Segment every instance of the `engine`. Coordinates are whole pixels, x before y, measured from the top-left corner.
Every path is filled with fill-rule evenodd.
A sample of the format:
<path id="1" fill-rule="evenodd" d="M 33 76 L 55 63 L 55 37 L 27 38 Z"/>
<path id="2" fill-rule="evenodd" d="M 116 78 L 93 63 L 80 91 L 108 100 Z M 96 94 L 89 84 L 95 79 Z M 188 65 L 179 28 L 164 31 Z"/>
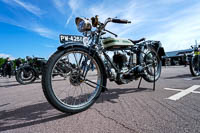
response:
<path id="1" fill-rule="evenodd" d="M 127 62 L 127 58 L 126 55 L 118 52 L 115 52 L 113 57 L 113 61 L 120 70 L 122 70 L 122 68 L 126 66 Z"/>
<path id="2" fill-rule="evenodd" d="M 114 81 L 118 84 L 125 84 L 129 82 L 138 77 L 137 73 L 139 73 L 141 68 L 140 67 L 136 67 L 136 58 L 134 54 L 130 52 L 120 52 L 116 51 L 118 52 L 114 52 L 113 58 L 113 62 L 118 69 L 122 72 L 117 74 L 114 70 L 115 69 L 111 69 L 112 76 L 111 76 Z"/>

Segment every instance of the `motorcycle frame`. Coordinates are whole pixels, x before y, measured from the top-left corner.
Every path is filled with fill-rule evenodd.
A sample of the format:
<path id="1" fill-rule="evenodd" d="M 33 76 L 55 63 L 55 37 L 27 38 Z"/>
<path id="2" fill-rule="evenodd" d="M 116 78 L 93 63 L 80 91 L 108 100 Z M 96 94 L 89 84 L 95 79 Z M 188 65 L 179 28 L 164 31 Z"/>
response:
<path id="1" fill-rule="evenodd" d="M 83 32 L 83 35 L 93 40 L 88 44 L 71 42 L 64 42 L 64 45 L 58 47 L 58 50 L 62 50 L 67 48 L 69 47 L 76 48 L 73 46 L 81 46 L 86 45 L 86 46 L 89 50 L 89 54 L 93 56 L 93 58 L 95 54 L 97 54 L 103 65 L 105 73 L 106 78 L 110 77 L 109 76 L 107 72 L 107 70 L 108 68 L 110 72 L 112 68 L 114 68 L 117 75 L 121 74 L 120 73 L 120 71 L 111 60 L 109 56 L 106 53 L 106 51 L 110 51 L 105 49 L 104 49 L 101 42 L 101 36 L 105 34 L 107 32 L 114 35 L 116 38 L 117 36 L 117 35 L 105 29 L 106 24 L 110 21 L 105 20 L 107 21 L 103 24 L 101 22 L 99 27 L 98 28 L 97 26 L 95 31 L 91 31 Z M 137 57 L 137 63 L 135 67 L 133 68 L 140 66 L 138 65 L 143 64 L 143 59 L 144 49 L 145 47 L 154 49 L 157 53 L 160 58 L 165 55 L 164 49 L 165 48 L 161 47 L 161 43 L 158 41 L 157 46 L 154 42 L 156 41 L 144 41 L 146 42 L 136 44 L 132 44 L 134 45 L 127 49 L 132 51 L 130 52 L 136 53 Z M 100 55 L 102 55 L 103 53 L 104 58 L 109 62 L 112 67 L 105 67 L 105 64 L 104 64 Z M 154 70 L 154 85 L 153 90 L 155 90 L 155 67 Z M 87 75 L 87 71 L 91 65 L 91 61 L 90 59 L 90 63 L 87 67 L 86 72 Z M 142 78 L 140 75 L 141 78 L 138 87 L 139 88 Z M 101 86 L 106 90 L 108 89 L 104 86 Z M 126 50 L 124 49 L 119 49 L 122 50 Z M 88 35 L 89 32 L 89 37 Z"/>
<path id="2" fill-rule="evenodd" d="M 121 74 L 120 70 L 116 67 L 116 66 L 111 60 L 109 56 L 106 52 L 109 51 L 113 51 L 111 50 L 107 50 L 102 47 L 101 38 L 101 34 L 103 33 L 99 32 L 96 35 L 95 33 L 91 34 L 92 36 L 91 35 L 92 40 L 90 44 L 88 44 L 89 52 L 92 49 L 96 51 L 97 51 L 98 55 L 99 55 L 102 53 L 105 59 L 110 63 L 111 67 L 108 67 L 108 68 L 110 72 L 112 68 L 115 70 L 116 74 Z M 160 45 L 155 47 L 153 47 L 153 45 L 149 43 L 143 42 L 142 43 L 136 44 L 128 48 L 120 49 L 116 49 L 119 50 L 130 50 L 131 52 L 136 54 L 137 63 L 135 67 L 137 67 L 140 65 L 138 64 L 143 64 L 143 54 L 147 54 L 145 53 L 144 52 L 144 48 L 147 47 L 148 49 L 151 48 L 156 49 L 157 54 L 160 50 L 161 50 Z M 98 48 L 98 50 L 95 49 Z M 161 54 L 163 53 L 161 52 L 160 52 Z M 98 57 L 102 58 L 100 56 Z M 91 65 L 90 63 L 89 67 Z M 108 74 L 107 77 L 109 77 Z M 129 55 L 132 56 L 134 55 Z M 147 42 L 149 42 L 148 40 Z M 105 65 L 104 66 L 105 68 Z"/>

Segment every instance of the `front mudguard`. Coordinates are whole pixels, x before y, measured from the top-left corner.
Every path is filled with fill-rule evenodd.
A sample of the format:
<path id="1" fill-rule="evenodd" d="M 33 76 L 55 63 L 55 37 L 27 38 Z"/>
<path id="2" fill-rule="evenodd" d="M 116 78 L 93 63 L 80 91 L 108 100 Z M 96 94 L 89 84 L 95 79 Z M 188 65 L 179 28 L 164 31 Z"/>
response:
<path id="1" fill-rule="evenodd" d="M 78 48 L 82 48 L 87 50 L 92 53 L 90 54 L 93 55 L 97 56 L 97 58 L 99 61 L 102 68 L 104 72 L 102 73 L 105 78 L 103 79 L 107 79 L 107 75 L 105 67 L 103 62 L 99 55 L 96 51 L 95 49 L 84 46 L 84 44 L 82 43 L 77 43 L 69 42 L 71 43 L 67 43 L 62 45 L 57 48 L 58 51 L 60 51 L 70 48 L 74 48 L 74 49 Z M 102 92 L 105 92 L 106 88 L 107 80 L 106 80 L 102 83 L 104 83 L 102 88 Z"/>

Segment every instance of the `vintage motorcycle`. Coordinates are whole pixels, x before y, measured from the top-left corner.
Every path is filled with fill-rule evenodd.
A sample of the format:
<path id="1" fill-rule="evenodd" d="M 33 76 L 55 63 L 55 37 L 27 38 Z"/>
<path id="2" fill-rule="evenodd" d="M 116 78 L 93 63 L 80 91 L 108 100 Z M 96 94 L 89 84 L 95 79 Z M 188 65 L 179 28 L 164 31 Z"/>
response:
<path id="1" fill-rule="evenodd" d="M 42 85 L 45 96 L 51 105 L 60 111 L 67 113 L 67 112 L 74 113 L 82 111 L 90 107 L 95 102 L 102 92 L 107 91 L 106 84 L 108 79 L 115 82 L 119 85 L 129 83 L 142 77 L 149 82 L 154 82 L 159 79 L 161 72 L 161 57 L 165 55 L 164 49 L 159 41 L 147 41 L 143 38 L 139 40 L 133 40 L 129 39 L 117 38 L 117 35 L 105 28 L 109 22 L 124 24 L 132 23 L 130 21 L 114 18 L 107 18 L 104 23 L 99 21 L 98 16 L 95 16 L 90 19 L 77 17 L 75 20 L 76 25 L 79 32 L 83 33 L 83 36 L 60 35 L 60 42 L 64 44 L 59 47 L 55 53 L 50 57 L 45 67 L 42 77 Z M 55 78 L 52 78 L 54 74 L 54 69 L 64 60 L 71 63 L 65 64 L 65 66 L 71 69 L 67 77 L 64 81 L 59 80 L 59 77 Z M 103 37 L 108 32 L 116 37 Z M 93 26 L 94 30 L 91 30 Z"/>
<path id="2" fill-rule="evenodd" d="M 37 57 L 30 58 L 32 57 L 27 56 L 27 61 L 26 63 L 21 65 L 15 72 L 15 76 L 17 81 L 21 84 L 25 85 L 26 84 L 32 83 L 38 78 L 39 80 L 39 76 L 42 75 L 43 70 L 45 65 L 47 61 L 43 58 Z M 54 72 L 53 77 L 58 76 L 58 75 L 62 77 L 66 78 L 67 75 L 70 71 L 70 69 L 64 65 L 67 64 L 69 65 L 66 66 L 70 66 L 70 63 L 68 64 L 69 63 L 64 61 L 66 60 L 61 60 L 60 63 L 59 62 L 54 70 Z"/>
<path id="3" fill-rule="evenodd" d="M 200 76 L 200 45 L 196 46 L 198 45 L 193 46 L 195 47 L 191 46 L 193 50 L 192 54 L 190 58 L 189 67 L 190 65 L 190 71 L 193 76 Z"/>
<path id="4" fill-rule="evenodd" d="M 46 60 L 43 58 L 36 57 L 32 58 L 28 56 L 26 58 L 27 62 L 23 64 L 18 68 L 17 69 L 15 73 L 16 80 L 21 84 L 25 85 L 26 84 L 32 83 L 41 75 L 45 64 L 46 64 Z"/>

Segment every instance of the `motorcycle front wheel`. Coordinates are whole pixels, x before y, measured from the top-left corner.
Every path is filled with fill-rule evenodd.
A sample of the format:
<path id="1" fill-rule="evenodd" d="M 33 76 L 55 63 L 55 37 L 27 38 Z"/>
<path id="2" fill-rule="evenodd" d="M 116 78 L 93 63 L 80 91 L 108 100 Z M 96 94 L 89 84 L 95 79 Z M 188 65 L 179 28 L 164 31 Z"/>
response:
<path id="1" fill-rule="evenodd" d="M 190 61 L 190 71 L 193 76 L 200 76 L 200 57 L 197 57 L 200 55 L 196 56 L 193 56 Z"/>
<path id="2" fill-rule="evenodd" d="M 53 106 L 58 110 L 65 113 L 75 113 L 80 112 L 90 107 L 97 99 L 101 95 L 102 86 L 106 80 L 103 75 L 104 71 L 102 64 L 99 59 L 96 55 L 89 54 L 89 51 L 85 48 L 79 47 L 77 48 L 70 48 L 60 51 L 55 52 L 50 58 L 45 66 L 45 70 L 42 77 L 42 85 L 44 94 L 49 103 Z M 64 80 L 60 75 L 64 75 L 63 71 L 59 71 L 57 65 L 61 65 L 59 64 L 63 63 L 62 67 L 66 66 L 65 67 L 71 70 L 67 72 L 67 76 Z M 91 69 L 91 64 L 94 64 L 95 69 Z M 54 76 L 55 68 L 56 70 L 57 76 Z M 66 64 L 62 61 L 65 60 Z"/>

